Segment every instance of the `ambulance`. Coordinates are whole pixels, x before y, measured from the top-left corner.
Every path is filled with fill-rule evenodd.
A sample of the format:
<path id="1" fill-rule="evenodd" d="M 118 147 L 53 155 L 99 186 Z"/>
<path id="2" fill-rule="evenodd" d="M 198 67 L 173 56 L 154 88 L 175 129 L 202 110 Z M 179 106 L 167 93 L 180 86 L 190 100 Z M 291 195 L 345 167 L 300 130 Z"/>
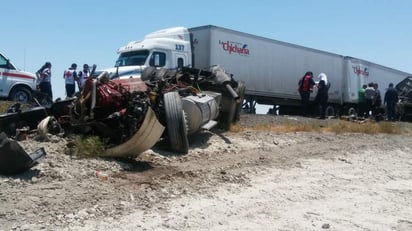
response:
<path id="1" fill-rule="evenodd" d="M 24 102 L 28 102 L 31 100 L 33 91 L 36 91 L 36 86 L 37 78 L 35 74 L 19 70 L 6 56 L 0 53 L 0 98 L 6 100 Z"/>

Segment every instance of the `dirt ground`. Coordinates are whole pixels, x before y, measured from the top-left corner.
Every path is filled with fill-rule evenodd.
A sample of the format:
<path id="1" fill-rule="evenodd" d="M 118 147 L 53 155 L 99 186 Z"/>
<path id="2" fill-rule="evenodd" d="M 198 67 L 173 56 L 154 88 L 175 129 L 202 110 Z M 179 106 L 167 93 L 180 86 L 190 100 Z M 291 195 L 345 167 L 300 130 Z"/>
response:
<path id="1" fill-rule="evenodd" d="M 19 143 L 29 153 L 40 147 L 46 148 L 47 156 L 28 172 L 14 176 L 0 176 L 0 230 L 246 230 L 412 230 L 412 145 L 410 133 L 406 135 L 381 134 L 373 135 L 353 133 L 340 134 L 312 132 L 300 132 L 286 133 L 263 131 L 226 132 L 217 129 L 198 134 L 190 139 L 190 152 L 186 155 L 175 155 L 165 150 L 160 143 L 134 160 L 96 159 L 80 159 L 66 154 L 67 141 L 54 135 L 48 142 L 39 142 L 33 137 Z M 307 118 L 288 116 L 242 115 L 240 124 L 258 123 L 275 125 L 284 121 L 295 122 L 309 122 Z M 96 170 L 108 174 L 107 180 L 96 177 Z M 402 123 L 401 127 L 412 127 L 411 123 Z"/>

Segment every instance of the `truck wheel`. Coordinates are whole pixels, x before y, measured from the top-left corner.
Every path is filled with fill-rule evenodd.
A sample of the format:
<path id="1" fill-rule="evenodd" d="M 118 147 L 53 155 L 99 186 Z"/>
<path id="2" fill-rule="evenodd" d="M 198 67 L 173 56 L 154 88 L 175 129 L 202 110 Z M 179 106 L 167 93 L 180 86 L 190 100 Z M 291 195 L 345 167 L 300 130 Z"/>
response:
<path id="1" fill-rule="evenodd" d="M 169 92 L 164 95 L 164 102 L 166 121 L 166 125 L 168 133 L 168 138 L 170 147 L 173 151 L 186 154 L 189 148 L 188 139 L 188 131 L 186 119 L 184 113 L 180 96 L 177 92 Z"/>
<path id="2" fill-rule="evenodd" d="M 19 86 L 15 88 L 11 91 L 11 92 L 9 96 L 9 100 L 12 101 L 17 101 L 21 102 L 26 103 L 30 102 L 31 98 L 31 94 L 29 90 L 24 87 L 20 86 Z"/>
<path id="3" fill-rule="evenodd" d="M 335 110 L 333 106 L 327 106 L 326 111 L 326 117 L 332 116 L 333 118 L 335 115 Z"/>
<path id="4" fill-rule="evenodd" d="M 348 116 L 352 117 L 356 117 L 357 116 L 357 112 L 355 108 L 354 107 L 350 107 L 347 112 Z"/>
<path id="5" fill-rule="evenodd" d="M 237 102 L 236 106 L 236 110 L 234 120 L 233 122 L 236 122 L 240 120 L 240 114 L 243 106 L 243 102 L 244 100 L 246 87 L 243 82 L 239 82 L 239 84 L 236 91 L 239 96 L 238 102 Z"/>

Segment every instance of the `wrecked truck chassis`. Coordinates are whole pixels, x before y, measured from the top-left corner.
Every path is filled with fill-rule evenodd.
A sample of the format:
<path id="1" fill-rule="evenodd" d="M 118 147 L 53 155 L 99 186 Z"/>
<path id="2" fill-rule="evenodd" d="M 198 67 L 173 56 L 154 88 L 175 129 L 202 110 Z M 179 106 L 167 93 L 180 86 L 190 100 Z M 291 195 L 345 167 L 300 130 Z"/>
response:
<path id="1" fill-rule="evenodd" d="M 399 120 L 407 121 L 411 122 L 412 120 L 412 76 L 407 76 L 407 77 L 397 84 L 396 84 L 395 88 L 398 92 L 399 100 L 396 110 Z"/>
<path id="2" fill-rule="evenodd" d="M 59 124 L 66 134 L 74 133 L 85 135 L 96 135 L 106 141 L 106 152 L 101 156 L 120 157 L 135 157 L 144 151 L 152 147 L 162 138 L 169 142 L 169 150 L 180 153 L 188 153 L 188 136 L 203 129 L 209 129 L 219 124 L 226 128 L 238 119 L 245 88 L 220 68 L 215 68 L 210 71 L 205 71 L 189 68 L 178 70 L 157 69 L 148 67 L 144 70 L 141 78 L 114 78 L 104 72 L 86 81 L 85 87 L 78 98 L 53 103 L 50 108 L 45 108 L 44 116 L 54 117 Z M 46 134 L 51 126 L 43 123 L 42 127 L 38 127 Z M 31 123 L 40 123 L 37 119 Z M 33 113 L 32 111 L 22 113 Z"/>
<path id="3" fill-rule="evenodd" d="M 86 83 L 85 89 L 75 104 L 78 112 L 72 113 L 72 120 L 75 114 L 80 118 L 96 118 L 100 114 L 100 121 L 107 125 L 112 124 L 111 130 L 115 131 L 120 127 L 121 131 L 111 132 L 118 138 L 120 133 L 122 138 L 118 140 L 111 138 L 114 144 L 106 150 L 105 156 L 136 156 L 145 150 L 152 147 L 161 137 L 168 141 L 170 150 L 179 153 L 188 153 L 188 136 L 203 129 L 209 129 L 219 124 L 226 128 L 238 118 L 239 108 L 241 98 L 244 94 L 244 88 L 230 76 L 217 66 L 210 71 L 205 71 L 189 68 L 178 70 L 161 69 L 149 67 L 143 71 L 141 78 L 113 78 L 107 73 L 101 73 L 95 78 Z M 114 108 L 113 104 L 118 104 Z"/>

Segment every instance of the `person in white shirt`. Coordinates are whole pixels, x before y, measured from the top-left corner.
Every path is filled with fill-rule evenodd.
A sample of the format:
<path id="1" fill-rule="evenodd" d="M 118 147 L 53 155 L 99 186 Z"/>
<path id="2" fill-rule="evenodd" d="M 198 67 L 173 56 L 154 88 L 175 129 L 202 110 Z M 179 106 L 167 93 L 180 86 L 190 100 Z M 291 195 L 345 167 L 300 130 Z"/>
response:
<path id="1" fill-rule="evenodd" d="M 83 65 L 83 70 L 81 71 L 79 71 L 78 76 L 79 80 L 78 83 L 79 91 L 83 91 L 82 90 L 84 87 L 84 85 L 90 74 L 89 67 L 88 63 Z"/>
<path id="2" fill-rule="evenodd" d="M 374 85 L 375 84 L 371 82 L 371 84 L 370 82 L 365 90 L 365 94 L 366 110 L 366 118 L 374 112 L 374 107 L 375 101 L 377 97 L 377 94 L 375 88 L 373 87 Z"/>
<path id="3" fill-rule="evenodd" d="M 50 62 L 46 62 L 36 73 L 37 77 L 37 85 L 40 91 L 41 92 L 46 94 L 49 95 L 50 99 L 52 100 L 53 98 L 51 82 L 51 66 L 52 66 Z"/>
<path id="4" fill-rule="evenodd" d="M 76 81 L 78 81 L 76 69 L 77 68 L 77 64 L 73 63 L 71 66 L 71 67 L 64 71 L 63 78 L 65 79 L 65 83 L 66 93 L 67 98 L 70 98 L 74 96 L 75 91 Z"/>

